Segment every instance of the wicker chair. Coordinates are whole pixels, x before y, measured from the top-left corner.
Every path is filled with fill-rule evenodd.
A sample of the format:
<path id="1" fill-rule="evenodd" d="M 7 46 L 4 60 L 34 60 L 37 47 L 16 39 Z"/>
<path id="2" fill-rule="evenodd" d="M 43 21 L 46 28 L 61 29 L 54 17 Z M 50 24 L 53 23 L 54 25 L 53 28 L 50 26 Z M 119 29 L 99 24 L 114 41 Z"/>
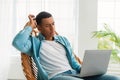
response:
<path id="1" fill-rule="evenodd" d="M 37 80 L 37 68 L 35 63 L 32 57 L 27 55 L 23 53 L 21 53 L 21 62 L 23 69 L 24 74 L 27 80 Z"/>
<path id="2" fill-rule="evenodd" d="M 23 69 L 24 74 L 27 80 L 37 80 L 37 72 L 38 70 L 34 61 L 33 58 L 23 53 L 21 53 L 21 61 Z M 76 60 L 81 64 L 82 64 L 82 61 L 75 55 Z"/>

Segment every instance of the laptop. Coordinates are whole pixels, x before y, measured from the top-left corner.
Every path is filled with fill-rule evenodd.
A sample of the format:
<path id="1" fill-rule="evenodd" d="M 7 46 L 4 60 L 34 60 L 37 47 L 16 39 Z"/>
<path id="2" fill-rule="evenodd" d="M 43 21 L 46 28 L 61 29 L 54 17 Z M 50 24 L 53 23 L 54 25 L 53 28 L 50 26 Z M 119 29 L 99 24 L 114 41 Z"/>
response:
<path id="1" fill-rule="evenodd" d="M 83 63 L 81 67 L 81 70 L 79 76 L 82 77 L 86 77 L 98 75 L 105 74 L 107 71 L 108 66 L 110 58 L 110 57 L 112 50 L 85 50 L 85 54 L 83 59 Z"/>
<path id="2" fill-rule="evenodd" d="M 70 74 L 71 76 L 80 77 L 88 77 L 92 76 L 105 74 L 107 71 L 108 66 L 110 58 L 110 57 L 112 50 L 85 50 L 85 52 L 82 65 L 81 66 L 80 74 L 76 75 L 72 74 L 74 75 Z"/>

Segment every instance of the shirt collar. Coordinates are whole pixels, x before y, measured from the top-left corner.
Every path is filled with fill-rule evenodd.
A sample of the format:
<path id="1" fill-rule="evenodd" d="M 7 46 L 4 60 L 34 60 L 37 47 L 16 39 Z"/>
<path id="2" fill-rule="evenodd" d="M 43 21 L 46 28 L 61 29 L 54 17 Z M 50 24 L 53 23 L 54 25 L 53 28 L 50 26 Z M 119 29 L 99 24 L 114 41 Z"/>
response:
<path id="1" fill-rule="evenodd" d="M 38 38 L 41 40 L 45 40 L 45 37 L 40 33 L 39 32 Z M 54 35 L 53 37 L 56 42 L 58 39 L 58 35 Z"/>

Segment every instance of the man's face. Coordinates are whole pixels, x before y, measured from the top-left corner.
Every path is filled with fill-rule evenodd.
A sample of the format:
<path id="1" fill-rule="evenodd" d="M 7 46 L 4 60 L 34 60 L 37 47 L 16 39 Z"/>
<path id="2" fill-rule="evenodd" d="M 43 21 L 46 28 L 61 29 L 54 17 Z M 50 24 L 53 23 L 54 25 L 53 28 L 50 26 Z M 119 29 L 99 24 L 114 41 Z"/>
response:
<path id="1" fill-rule="evenodd" d="M 50 18 L 46 18 L 42 19 L 42 23 L 38 26 L 38 29 L 44 36 L 50 38 L 48 37 L 53 37 L 55 33 L 55 26 L 54 22 L 53 17 L 48 17 Z"/>

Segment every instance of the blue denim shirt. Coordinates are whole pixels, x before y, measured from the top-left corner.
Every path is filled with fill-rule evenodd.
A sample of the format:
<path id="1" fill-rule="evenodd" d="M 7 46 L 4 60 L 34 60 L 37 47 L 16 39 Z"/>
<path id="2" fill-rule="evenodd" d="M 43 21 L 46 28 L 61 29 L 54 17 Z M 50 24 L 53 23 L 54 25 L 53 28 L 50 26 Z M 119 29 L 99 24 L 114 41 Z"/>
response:
<path id="1" fill-rule="evenodd" d="M 46 71 L 45 71 L 40 63 L 40 57 L 39 53 L 41 48 L 42 42 L 43 39 L 44 41 L 45 37 L 41 34 L 40 34 L 37 36 L 31 36 L 32 28 L 29 26 L 28 26 L 25 28 L 16 35 L 12 43 L 13 46 L 20 51 L 29 55 L 30 56 L 32 56 L 35 62 L 38 69 L 38 80 L 48 80 L 48 75 Z M 66 55 L 70 65 L 71 65 L 72 68 L 78 72 L 80 71 L 80 65 L 76 60 L 72 52 L 73 52 L 69 42 L 65 37 L 59 35 L 55 35 L 54 38 L 54 40 L 64 46 L 64 47 L 66 51 Z"/>

